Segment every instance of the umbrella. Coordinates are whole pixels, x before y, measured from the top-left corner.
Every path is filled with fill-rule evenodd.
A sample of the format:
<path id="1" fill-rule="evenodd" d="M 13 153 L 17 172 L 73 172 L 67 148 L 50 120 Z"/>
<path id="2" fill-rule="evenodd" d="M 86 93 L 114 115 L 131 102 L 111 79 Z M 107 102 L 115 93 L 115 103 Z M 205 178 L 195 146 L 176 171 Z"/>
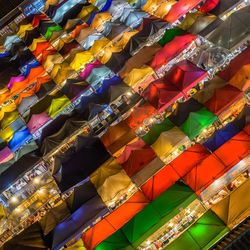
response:
<path id="1" fill-rule="evenodd" d="M 187 49 L 190 44 L 197 38 L 196 35 L 188 34 L 187 35 L 177 36 L 171 41 L 165 45 L 162 49 L 157 52 L 154 57 L 150 64 L 150 66 L 156 70 L 157 70 L 168 63 L 178 55 L 184 50 Z"/>
<path id="2" fill-rule="evenodd" d="M 93 60 L 93 56 L 91 52 L 87 51 L 82 51 L 84 52 L 79 52 L 75 55 L 73 60 L 71 61 L 70 66 L 72 69 L 76 70 L 76 71 L 81 69 L 82 68 L 88 63 Z"/>
<path id="3" fill-rule="evenodd" d="M 203 108 L 198 111 L 194 112 L 190 112 L 190 113 L 187 119 L 180 127 L 183 132 L 192 140 L 197 136 L 206 128 L 216 121 L 219 118 L 205 108 Z"/>
<path id="4" fill-rule="evenodd" d="M 168 22 L 173 23 L 177 21 L 179 19 L 184 15 L 197 6 L 201 1 L 202 0 L 180 0 L 174 5 L 172 7 L 166 16 L 165 16 L 164 20 L 165 20 Z"/>
<path id="5" fill-rule="evenodd" d="M 242 98 L 243 98 L 243 92 L 232 86 L 228 85 L 227 85 L 223 87 L 215 90 L 213 97 L 204 104 L 205 107 L 216 115 L 219 115 L 225 111 L 226 111 L 237 101 Z"/>
<path id="6" fill-rule="evenodd" d="M 228 228 L 225 225 L 211 210 L 207 211 L 198 221 L 186 230 L 183 234 L 179 236 L 177 240 L 175 240 L 165 247 L 166 250 L 184 249 L 188 246 L 191 249 L 209 249 L 215 244 L 229 232 Z"/>
<path id="7" fill-rule="evenodd" d="M 244 65 L 229 81 L 230 85 L 234 86 L 240 90 L 242 91 L 246 91 L 250 86 L 250 80 L 249 82 L 250 72 L 250 64 L 246 64 L 248 65 Z"/>
<path id="8" fill-rule="evenodd" d="M 184 133 L 177 127 L 176 126 L 168 130 L 162 132 L 158 138 L 151 146 L 155 152 L 158 157 L 164 162 L 167 158 L 170 155 L 177 149 L 185 144 L 188 140 L 188 139 Z"/>
<path id="9" fill-rule="evenodd" d="M 32 133 L 36 132 L 39 128 L 46 124 L 47 122 L 51 120 L 51 119 L 47 113 L 45 112 L 38 114 L 33 114 L 30 119 L 27 125 L 28 128 L 31 133 Z"/>
<path id="10" fill-rule="evenodd" d="M 144 12 L 136 11 L 132 11 L 134 12 L 130 12 L 125 21 L 124 20 L 125 25 L 131 27 L 131 28 L 135 28 L 142 22 L 143 18 L 148 16 L 148 14 Z"/>
<path id="11" fill-rule="evenodd" d="M 208 40 L 217 45 L 227 49 L 232 49 L 240 43 L 246 38 L 248 37 L 250 30 L 249 25 L 248 25 L 250 21 L 250 7 L 246 7 L 242 9 L 235 12 L 231 15 L 221 24 L 219 26 L 213 33 L 209 35 Z"/>
<path id="12" fill-rule="evenodd" d="M 188 32 L 195 34 L 199 34 L 202 31 L 208 26 L 212 23 L 217 19 L 217 17 L 213 15 L 206 15 L 204 16 L 199 16 L 193 24 L 188 28 Z"/>
<path id="13" fill-rule="evenodd" d="M 183 103 L 178 103 L 177 110 L 176 108 L 175 112 L 170 115 L 169 118 L 176 126 L 181 126 L 188 117 L 189 113 L 191 112 L 195 112 L 203 108 L 203 105 L 195 100 L 195 99 L 192 98 L 187 101 Z"/>
<path id="14" fill-rule="evenodd" d="M 168 84 L 161 80 L 157 80 L 153 82 L 143 91 L 142 96 L 153 106 L 158 110 L 161 111 L 165 110 L 182 97 L 182 93 L 175 86 L 171 84 Z"/>
<path id="15" fill-rule="evenodd" d="M 171 69 L 165 76 L 165 81 L 174 85 L 183 92 L 186 97 L 188 98 L 188 94 L 189 90 L 196 86 L 199 83 L 207 76 L 207 72 L 200 69 L 197 66 L 186 60 L 184 60 L 174 65 Z"/>
<path id="16" fill-rule="evenodd" d="M 204 16 L 204 14 L 202 12 L 198 11 L 192 13 L 188 13 L 183 21 L 178 27 L 185 31 L 189 29 L 195 22 L 196 24 L 196 20 L 200 17 Z"/>
<path id="17" fill-rule="evenodd" d="M 142 138 L 146 144 L 147 143 L 148 145 L 152 145 L 158 138 L 162 132 L 167 131 L 173 128 L 174 126 L 174 125 L 167 117 L 164 121 L 158 124 L 153 125 L 150 129 L 150 131 L 145 135 Z"/>
<path id="18" fill-rule="evenodd" d="M 96 14 L 90 26 L 92 29 L 99 30 L 101 29 L 105 22 L 110 21 L 112 17 L 110 13 L 108 12 L 104 12 Z"/>
<path id="19" fill-rule="evenodd" d="M 71 103 L 67 96 L 63 95 L 65 96 L 62 96 L 58 98 L 53 99 L 48 109 L 47 110 L 48 115 L 53 118 L 58 115 L 61 111 Z"/>
<path id="20" fill-rule="evenodd" d="M 56 157 L 53 175 L 61 191 L 63 192 L 69 189 L 78 183 L 83 180 L 91 174 L 102 164 L 110 157 L 104 146 L 98 138 L 89 136 L 79 136 L 76 141 L 75 145 L 70 148 L 61 156 Z M 95 156 L 98 155 L 98 157 Z"/>
<path id="21" fill-rule="evenodd" d="M 90 175 L 90 180 L 94 185 L 97 190 L 98 193 L 104 202 L 108 205 L 112 202 L 118 200 L 123 196 L 121 195 L 125 195 L 128 190 L 133 185 L 130 178 L 128 176 L 122 168 L 116 161 L 114 158 L 111 158 L 108 160 L 99 167 L 95 172 Z"/>
<path id="22" fill-rule="evenodd" d="M 219 5 L 220 5 L 220 2 L 222 1 L 218 0 L 206 0 L 204 4 L 199 8 L 199 12 L 200 11 L 204 13 L 210 12 L 214 9 Z"/>

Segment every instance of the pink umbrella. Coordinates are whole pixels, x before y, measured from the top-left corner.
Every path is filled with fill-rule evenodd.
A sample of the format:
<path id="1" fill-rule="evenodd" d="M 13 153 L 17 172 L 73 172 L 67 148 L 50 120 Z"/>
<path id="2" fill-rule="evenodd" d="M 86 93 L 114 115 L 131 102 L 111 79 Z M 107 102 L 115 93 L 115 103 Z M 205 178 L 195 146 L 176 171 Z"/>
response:
<path id="1" fill-rule="evenodd" d="M 28 128 L 31 133 L 32 133 L 36 132 L 39 128 L 46 124 L 50 119 L 51 121 L 51 119 L 47 113 L 45 112 L 38 114 L 33 114 L 27 125 Z"/>
<path id="2" fill-rule="evenodd" d="M 19 76 L 11 77 L 11 78 L 7 86 L 8 86 L 9 89 L 11 89 L 15 82 L 20 82 L 24 80 L 25 78 L 25 77 L 21 75 Z"/>
<path id="3" fill-rule="evenodd" d="M 90 74 L 93 69 L 96 68 L 100 67 L 103 65 L 97 60 L 94 62 L 90 63 L 85 66 L 84 70 L 80 73 L 80 77 L 85 80 Z"/>
<path id="4" fill-rule="evenodd" d="M 6 146 L 6 147 L 1 150 L 0 153 L 0 163 L 4 163 L 10 160 L 14 157 L 14 153 L 9 149 L 10 148 Z"/>

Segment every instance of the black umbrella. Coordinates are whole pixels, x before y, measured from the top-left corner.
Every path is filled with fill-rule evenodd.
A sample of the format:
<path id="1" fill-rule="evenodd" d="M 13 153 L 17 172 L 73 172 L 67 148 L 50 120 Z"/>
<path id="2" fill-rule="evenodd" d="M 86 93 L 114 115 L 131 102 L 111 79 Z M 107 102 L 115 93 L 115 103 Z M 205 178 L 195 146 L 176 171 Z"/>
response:
<path id="1" fill-rule="evenodd" d="M 25 36 L 23 38 L 24 43 L 28 46 L 30 46 L 32 44 L 33 40 L 34 39 L 38 38 L 42 35 L 40 33 L 37 29 L 34 29 L 26 31 Z"/>
<path id="2" fill-rule="evenodd" d="M 213 14 L 218 16 L 218 15 L 222 14 L 226 11 L 228 10 L 241 1 L 242 0 L 220 0 L 218 4 L 211 12 Z"/>
<path id="3" fill-rule="evenodd" d="M 123 51 L 115 53 L 113 53 L 110 59 L 105 65 L 110 68 L 110 69 L 116 73 L 118 73 L 123 67 L 125 63 L 131 56 L 126 50 L 123 50 Z"/>
<path id="4" fill-rule="evenodd" d="M 102 143 L 99 138 L 95 137 L 87 136 L 78 136 L 77 140 L 74 145 L 70 148 L 62 155 L 55 158 L 55 162 L 54 166 L 53 175 L 61 191 L 63 192 L 71 188 L 75 185 L 83 180 L 91 174 L 102 164 L 107 160 L 110 156 L 105 147 Z"/>

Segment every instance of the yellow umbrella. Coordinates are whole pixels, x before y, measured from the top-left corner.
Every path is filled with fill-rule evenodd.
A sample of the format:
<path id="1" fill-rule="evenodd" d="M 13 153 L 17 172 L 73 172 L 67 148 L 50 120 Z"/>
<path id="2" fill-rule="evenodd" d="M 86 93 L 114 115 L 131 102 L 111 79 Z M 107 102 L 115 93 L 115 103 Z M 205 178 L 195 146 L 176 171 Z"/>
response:
<path id="1" fill-rule="evenodd" d="M 202 12 L 197 11 L 197 12 L 192 13 L 188 13 L 183 21 L 179 26 L 179 28 L 183 29 L 184 30 L 188 30 L 195 22 L 197 18 L 204 15 Z"/>
<path id="2" fill-rule="evenodd" d="M 93 183 L 102 199 L 107 205 L 111 202 L 120 197 L 120 195 L 126 194 L 127 190 L 133 185 L 130 178 L 127 175 L 123 169 L 117 162 L 114 158 L 111 158 L 108 160 L 91 175 L 90 178 L 91 182 Z"/>
<path id="3" fill-rule="evenodd" d="M 82 239 L 79 239 L 78 241 L 71 245 L 65 248 L 67 250 L 88 250 L 84 247 L 84 243 Z"/>
<path id="4" fill-rule="evenodd" d="M 44 64 L 43 65 L 46 70 L 49 71 L 55 64 L 63 62 L 64 58 L 58 53 L 52 55 L 48 55 Z"/>
<path id="5" fill-rule="evenodd" d="M 151 14 L 153 14 L 155 11 L 160 5 L 163 1 L 161 0 L 148 0 L 144 6 L 142 7 L 142 11 L 143 10 Z"/>
<path id="6" fill-rule="evenodd" d="M 230 85 L 234 86 L 242 91 L 246 91 L 250 86 L 250 64 L 246 64 L 239 70 L 237 72 L 229 81 Z"/>
<path id="7" fill-rule="evenodd" d="M 16 104 L 13 102 L 8 105 L 4 106 L 2 106 L 2 108 L 0 110 L 0 119 L 1 121 L 4 117 L 5 113 L 8 113 L 14 111 L 16 108 Z"/>
<path id="8" fill-rule="evenodd" d="M 94 58 L 91 52 L 89 51 L 82 51 L 84 52 L 80 52 L 76 54 L 74 58 L 70 64 L 71 68 L 77 71 L 84 67 L 87 63 L 91 62 Z"/>
<path id="9" fill-rule="evenodd" d="M 94 29 L 98 30 L 101 29 L 104 23 L 111 20 L 112 19 L 112 15 L 108 12 L 104 12 L 96 14 L 91 24 L 91 28 Z"/>
<path id="10" fill-rule="evenodd" d="M 122 49 L 118 47 L 114 46 L 109 46 L 111 47 L 107 47 L 103 49 L 103 53 L 102 54 L 98 56 L 98 60 L 103 64 L 107 63 L 111 57 L 113 53 L 118 52 L 120 52 Z"/>
<path id="11" fill-rule="evenodd" d="M 25 32 L 29 30 L 33 30 L 34 28 L 30 22 L 29 24 L 23 25 L 21 25 L 17 33 L 17 37 L 18 35 L 21 39 L 22 38 L 25 36 Z"/>
<path id="12" fill-rule="evenodd" d="M 52 100 L 51 104 L 47 110 L 48 115 L 53 118 L 58 114 L 67 106 L 71 103 L 68 97 L 64 95 L 64 96 L 57 98 Z"/>
<path id="13" fill-rule="evenodd" d="M 86 20 L 90 14 L 91 13 L 97 9 L 96 6 L 92 5 L 87 5 L 89 6 L 84 6 L 81 11 L 78 15 L 78 17 L 84 20 Z"/>
<path id="14" fill-rule="evenodd" d="M 164 18 L 168 13 L 174 4 L 176 4 L 176 1 L 175 0 L 171 0 L 171 1 L 161 3 L 160 5 L 153 14 L 155 16 L 159 18 Z"/>
<path id="15" fill-rule="evenodd" d="M 19 113 L 16 111 L 12 111 L 14 112 L 6 112 L 4 119 L 1 122 L 1 129 L 5 129 L 7 127 L 19 117 Z M 9 108 L 15 107 L 14 106 L 13 107 L 11 103 L 11 105 L 12 107 Z M 7 110 L 7 107 L 3 108 L 5 109 L 6 108 Z"/>
<path id="16" fill-rule="evenodd" d="M 90 49 L 90 52 L 94 55 L 96 55 L 100 53 L 102 49 L 104 49 L 105 46 L 110 43 L 110 40 L 107 38 L 102 38 L 100 39 L 95 41 L 93 45 Z"/>
<path id="17" fill-rule="evenodd" d="M 29 47 L 30 50 L 33 51 L 36 49 L 38 43 L 44 42 L 48 42 L 47 41 L 45 38 L 41 37 L 39 38 L 37 38 L 33 39 L 33 41 L 31 45 Z"/>
<path id="18" fill-rule="evenodd" d="M 14 132 L 12 128 L 10 127 L 9 127 L 5 128 L 6 129 L 0 131 L 0 138 L 5 141 L 8 142 L 11 140 L 14 134 Z"/>
<path id="19" fill-rule="evenodd" d="M 6 217 L 5 209 L 3 205 L 0 205 L 0 220 L 4 218 L 5 217 Z"/>
<path id="20" fill-rule="evenodd" d="M 124 32 L 123 36 L 120 38 L 122 39 L 118 39 L 120 40 L 116 42 L 114 44 L 115 47 L 123 49 L 129 41 L 134 35 L 138 33 L 138 30 L 132 30 L 134 31 L 130 31 Z"/>
<path id="21" fill-rule="evenodd" d="M 57 64 L 52 70 L 50 74 L 52 78 L 55 82 L 55 83 L 60 85 L 61 84 L 70 76 L 74 74 L 75 72 L 70 66 L 67 62 L 62 62 L 64 63 Z"/>
<path id="22" fill-rule="evenodd" d="M 250 184 L 250 180 L 248 180 L 236 189 L 228 196 L 212 207 L 213 213 L 214 211 L 217 215 L 219 217 L 224 221 L 227 226 L 231 229 L 250 215 L 250 198 L 249 194 Z"/>
<path id="23" fill-rule="evenodd" d="M 127 85 L 132 87 L 133 86 L 138 84 L 142 82 L 149 76 L 153 74 L 154 74 L 154 70 L 150 67 L 149 66 L 145 66 L 141 68 L 135 68 L 125 77 L 124 81 Z"/>
<path id="24" fill-rule="evenodd" d="M 184 144 L 188 139 L 186 135 L 177 127 L 173 127 L 173 128 L 167 131 L 162 132 L 159 137 L 155 143 L 151 145 L 155 152 L 162 161 L 165 161 L 168 156 L 172 153 L 178 148 Z"/>
<path id="25" fill-rule="evenodd" d="M 58 0 L 46 0 L 45 4 L 45 8 L 43 9 L 47 10 L 48 9 L 50 5 L 55 5 L 60 1 Z"/>

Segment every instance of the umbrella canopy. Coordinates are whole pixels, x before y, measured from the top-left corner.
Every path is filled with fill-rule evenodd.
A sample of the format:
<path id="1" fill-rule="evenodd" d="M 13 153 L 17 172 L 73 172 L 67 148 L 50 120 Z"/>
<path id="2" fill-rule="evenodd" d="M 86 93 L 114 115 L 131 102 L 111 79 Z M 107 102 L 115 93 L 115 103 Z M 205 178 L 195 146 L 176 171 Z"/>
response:
<path id="1" fill-rule="evenodd" d="M 185 18 L 178 27 L 182 29 L 183 30 L 187 30 L 195 23 L 198 18 L 199 17 L 205 15 L 202 12 L 198 11 L 194 12 L 191 12 L 187 14 Z"/>
<path id="2" fill-rule="evenodd" d="M 168 29 L 166 30 L 163 36 L 158 42 L 162 47 L 167 43 L 174 39 L 174 37 L 182 35 L 186 34 L 184 33 L 186 32 L 181 29 L 177 27 L 174 28 L 170 29 Z"/>
<path id="3" fill-rule="evenodd" d="M 188 139 L 184 133 L 177 127 L 173 127 L 173 128 L 167 131 L 162 132 L 161 134 L 155 142 L 151 146 L 160 159 L 164 161 L 168 156 L 185 143 Z"/>
<path id="4" fill-rule="evenodd" d="M 33 139 L 33 138 L 28 129 L 29 128 L 25 128 L 25 129 L 18 131 L 15 132 L 12 138 L 8 143 L 9 148 L 14 152 L 20 148 L 23 145 L 29 141 Z"/>
<path id="5" fill-rule="evenodd" d="M 94 185 L 103 201 L 108 205 L 120 198 L 127 193 L 129 188 L 131 188 L 133 184 L 132 184 L 131 180 L 127 175 L 120 165 L 117 162 L 114 158 L 110 158 L 110 159 L 101 165 L 94 173 L 90 175 L 90 179 L 91 181 Z"/>
<path id="6" fill-rule="evenodd" d="M 213 123 L 219 118 L 205 108 L 203 108 L 196 112 L 191 112 L 188 117 L 186 121 L 180 127 L 183 132 L 192 140 L 197 136 L 205 129 Z"/>
<path id="7" fill-rule="evenodd" d="M 210 154 L 206 149 L 205 147 L 200 144 L 195 144 L 186 150 L 180 155 L 171 162 L 170 164 L 181 178 L 182 177 L 184 176 L 192 170 L 196 165 L 200 163 L 210 155 Z"/>
<path id="8" fill-rule="evenodd" d="M 213 15 L 206 15 L 204 16 L 200 16 L 196 19 L 195 23 L 192 24 L 188 29 L 189 32 L 194 34 L 198 34 L 202 31 L 217 19 L 217 17 Z"/>
<path id="9" fill-rule="evenodd" d="M 211 11 L 217 7 L 219 4 L 220 6 L 220 2 L 222 1 L 218 0 L 206 0 L 204 4 L 199 8 L 199 12 L 200 11 L 204 13 L 210 12 Z"/>
<path id="10" fill-rule="evenodd" d="M 146 118 L 148 118 L 154 114 L 156 114 L 156 109 L 148 103 L 146 103 L 136 107 L 135 107 L 130 115 L 127 120 L 128 125 L 133 129 L 135 129 L 141 125 Z"/>
<path id="11" fill-rule="evenodd" d="M 56 132 L 56 133 L 49 136 L 44 139 L 41 149 L 41 150 L 44 156 L 45 155 L 54 149 L 62 143 L 66 138 L 70 136 L 79 129 L 85 125 L 87 125 L 87 122 L 81 119 L 74 119 L 74 117 L 66 121 L 64 125 L 63 125 L 61 129 Z"/>
<path id="12" fill-rule="evenodd" d="M 174 85 L 179 89 L 187 96 L 188 96 L 188 91 L 199 83 L 207 76 L 207 72 L 200 69 L 197 66 L 186 60 L 184 60 L 174 65 L 171 69 L 165 76 L 165 81 Z"/>
<path id="13" fill-rule="evenodd" d="M 171 165 L 166 165 L 166 166 L 149 179 L 148 179 L 146 183 L 142 185 L 141 189 L 145 196 L 149 198 L 151 201 L 156 199 L 157 197 L 168 189 L 176 183 L 180 178 L 179 176 L 172 167 Z"/>
<path id="14" fill-rule="evenodd" d="M 234 166 L 240 161 L 246 157 L 249 153 L 250 145 L 249 139 L 249 135 L 243 130 L 228 141 L 216 150 L 213 152 L 224 164 L 230 168 Z"/>
<path id="15" fill-rule="evenodd" d="M 21 249 L 34 250 L 44 250 L 48 249 L 48 246 L 44 240 L 41 228 L 37 222 L 26 229 L 21 233 L 6 243 L 3 247 L 4 250 L 17 250 Z"/>
<path id="16" fill-rule="evenodd" d="M 64 95 L 58 98 L 53 99 L 48 109 L 47 110 L 48 115 L 52 118 L 53 118 L 59 114 L 64 108 L 68 106 L 71 102 L 68 98 L 68 97 Z"/>
<path id="17" fill-rule="evenodd" d="M 232 86 L 228 85 L 225 85 L 227 86 L 215 90 L 213 97 L 204 104 L 205 107 L 216 115 L 220 115 L 223 112 L 229 109 L 229 107 L 235 103 L 235 102 L 241 98 L 243 98 L 243 92 Z"/>
<path id="18" fill-rule="evenodd" d="M 86 79 L 87 82 L 94 86 L 95 85 L 102 82 L 104 79 L 108 79 L 112 77 L 114 75 L 112 71 L 107 67 L 103 65 L 103 66 L 95 68 L 93 68 L 91 72 L 87 78 Z"/>
<path id="19" fill-rule="evenodd" d="M 91 52 L 87 51 L 82 51 L 84 52 L 78 52 L 75 56 L 73 60 L 71 61 L 70 66 L 73 69 L 77 71 L 84 67 L 85 65 L 86 64 L 92 61 L 93 60 L 93 56 Z"/>
<path id="20" fill-rule="evenodd" d="M 165 110 L 183 96 L 181 92 L 178 89 L 178 88 L 171 84 L 169 84 L 160 79 L 153 82 L 143 91 L 142 96 L 153 106 L 158 110 L 161 111 Z"/>
<path id="21" fill-rule="evenodd" d="M 174 125 L 167 117 L 163 122 L 159 124 L 155 124 L 146 135 L 145 134 L 142 138 L 146 144 L 147 143 L 148 145 L 152 145 L 158 138 L 162 132 L 167 131 L 173 128 L 174 126 Z"/>
<path id="22" fill-rule="evenodd" d="M 212 152 L 216 150 L 238 133 L 240 132 L 240 129 L 232 124 L 233 123 L 230 123 L 225 126 L 225 127 L 218 130 L 214 133 L 212 137 L 211 137 L 203 144 L 206 148 Z"/>
<path id="23" fill-rule="evenodd" d="M 190 112 L 194 112 L 199 111 L 202 107 L 203 109 L 203 105 L 195 100 L 195 99 L 192 98 L 187 101 L 183 103 L 178 103 L 177 109 L 169 116 L 169 118 L 175 125 L 179 127 L 180 126 L 186 121 L 188 117 Z"/>
<path id="24" fill-rule="evenodd" d="M 250 75 L 250 64 L 246 64 L 248 65 L 245 65 L 238 71 L 237 72 L 229 81 L 230 85 L 234 86 L 240 90 L 242 91 L 246 91 L 250 87 L 250 83 L 249 79 Z"/>
<path id="25" fill-rule="evenodd" d="M 130 144 L 126 146 L 123 152 L 118 159 L 118 161 L 122 166 L 123 168 L 130 177 L 134 176 L 137 173 L 156 157 L 156 155 L 152 148 L 142 143 L 138 143 L 138 141 L 135 142 Z"/>
<path id="26" fill-rule="evenodd" d="M 168 22 L 173 23 L 176 21 L 188 12 L 197 6 L 201 1 L 202 0 L 180 0 L 174 5 L 172 7 L 168 13 L 165 17 L 164 20 L 166 20 Z"/>
<path id="27" fill-rule="evenodd" d="M 28 128 L 31 133 L 32 133 L 36 132 L 39 128 L 46 124 L 47 122 L 51 120 L 50 116 L 45 112 L 43 112 L 39 114 L 33 114 L 30 119 L 27 125 Z"/>
<path id="28" fill-rule="evenodd" d="M 245 65 L 250 64 L 250 47 L 248 46 L 243 52 L 238 55 L 232 60 L 231 60 L 229 64 L 226 68 L 226 69 L 222 71 L 218 74 L 220 78 L 225 79 L 223 80 L 228 81 Z"/>
<path id="29" fill-rule="evenodd" d="M 217 157 L 213 155 L 210 155 L 194 167 L 191 171 L 187 173 L 187 175 L 183 177 L 184 182 L 190 187 L 198 194 L 201 192 L 230 169 L 230 167 L 223 164 Z M 209 176 L 207 172 L 209 168 Z"/>
<path id="30" fill-rule="evenodd" d="M 184 50 L 196 39 L 196 35 L 190 34 L 185 34 L 187 35 L 177 36 L 171 41 L 164 46 L 161 50 L 157 52 L 150 64 L 150 66 L 156 70 L 160 68 L 164 65 L 171 61 L 173 59 Z"/>
<path id="31" fill-rule="evenodd" d="M 228 228 L 225 225 L 212 211 L 208 211 L 193 225 L 189 228 L 181 235 L 175 240 L 167 246 L 165 248 L 166 250 L 170 250 L 183 249 L 187 248 L 195 250 L 202 249 L 208 249 L 221 239 L 223 236 L 229 232 Z"/>
<path id="32" fill-rule="evenodd" d="M 99 139 L 95 137 L 85 136 L 79 136 L 77 139 L 76 144 L 70 148 L 61 156 L 56 158 L 55 163 L 53 175 L 58 183 L 60 190 L 65 191 L 72 187 L 87 177 L 92 173 L 103 163 L 110 157 L 104 146 Z M 95 156 L 98 155 L 98 157 Z"/>
<path id="33" fill-rule="evenodd" d="M 212 211 L 231 229 L 240 223 L 241 221 L 249 216 L 250 211 L 249 210 L 249 206 L 250 202 L 249 195 L 247 195 L 248 191 L 250 187 L 250 181 L 248 180 L 236 189 L 228 196 L 219 202 L 219 203 L 212 207 Z"/>
<path id="34" fill-rule="evenodd" d="M 111 235 L 117 230 L 118 230 L 126 223 L 135 215 L 140 211 L 148 204 L 149 200 L 145 197 L 141 191 L 138 191 L 132 196 L 124 203 L 107 216 L 100 221 L 96 223 L 93 227 L 87 230 L 83 235 L 83 239 L 86 247 L 93 249 L 100 243 Z"/>
<path id="35" fill-rule="evenodd" d="M 126 121 L 122 121 L 117 124 L 118 125 L 110 126 L 107 131 L 101 138 L 101 140 L 107 149 L 113 154 L 135 138 L 135 134 L 131 128 L 127 125 Z"/>
<path id="36" fill-rule="evenodd" d="M 210 36 L 209 34 L 208 40 L 217 45 L 223 47 L 227 49 L 232 49 L 241 42 L 247 37 L 250 31 L 249 25 L 248 24 L 250 21 L 250 8 L 249 6 L 235 12 L 226 19 Z"/>
<path id="37" fill-rule="evenodd" d="M 156 199 L 149 204 L 140 212 L 136 215 L 126 224 L 121 228 L 118 232 L 123 235 L 127 242 L 127 245 L 131 247 L 127 249 L 132 249 L 136 247 L 142 243 L 147 237 L 153 233 L 169 220 L 179 213 L 179 208 L 188 206 L 190 203 L 196 199 L 196 195 L 186 186 L 180 183 L 176 183 L 176 184 L 163 193 Z M 107 243 L 110 247 L 107 249 L 117 249 L 116 247 L 117 241 L 119 245 L 119 241 L 116 237 L 115 233 L 111 238 L 115 238 L 115 240 L 109 240 L 109 238 L 101 243 L 96 249 L 102 249 Z"/>

